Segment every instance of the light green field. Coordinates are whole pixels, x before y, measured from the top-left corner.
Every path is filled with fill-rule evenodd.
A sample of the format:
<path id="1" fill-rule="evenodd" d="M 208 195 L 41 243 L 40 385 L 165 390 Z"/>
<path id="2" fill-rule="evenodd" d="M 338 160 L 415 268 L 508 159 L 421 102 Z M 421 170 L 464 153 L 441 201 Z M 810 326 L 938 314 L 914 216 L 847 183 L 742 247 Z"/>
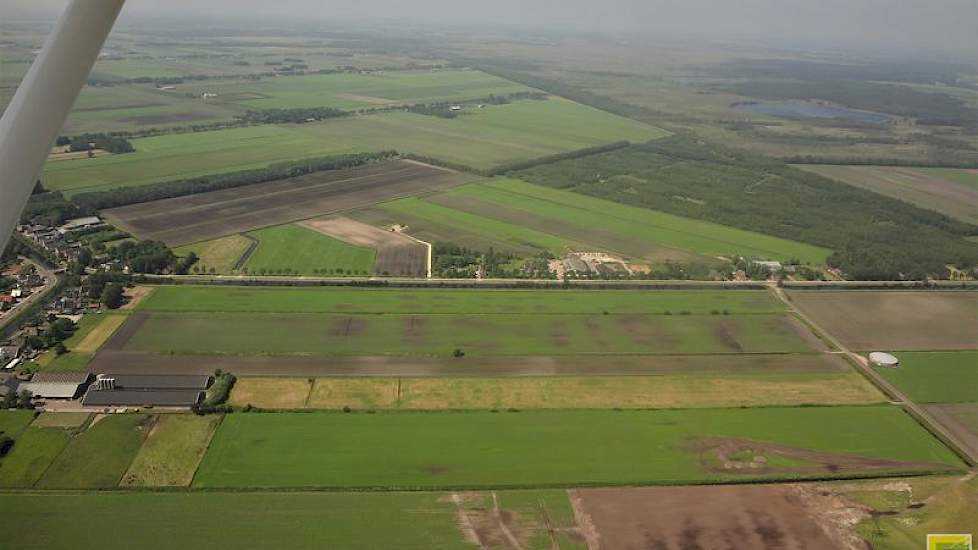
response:
<path id="1" fill-rule="evenodd" d="M 79 436 L 74 437 L 47 470 L 37 484 L 37 488 L 58 489 L 108 488 L 116 486 L 129 466 L 140 447 L 152 422 L 152 418 L 142 414 L 113 414 L 95 420 L 91 426 Z"/>
<path id="2" fill-rule="evenodd" d="M 531 90 L 525 86 L 477 71 L 467 70 L 442 70 L 438 71 L 390 71 L 373 74 L 342 74 L 312 75 L 266 78 L 256 81 L 231 81 L 196 84 L 181 87 L 182 91 L 190 91 L 199 95 L 205 92 L 215 93 L 219 96 L 208 102 L 256 110 L 327 107 L 342 109 L 376 108 L 392 105 L 445 102 L 486 97 L 490 94 L 502 95 Z"/>
<path id="3" fill-rule="evenodd" d="M 932 168 L 917 168 L 916 170 L 925 174 L 932 175 L 978 190 L 978 171 L 971 169 Z"/>
<path id="4" fill-rule="evenodd" d="M 272 163 L 348 153 L 394 149 L 478 168 L 486 168 L 622 140 L 645 141 L 666 136 L 662 130 L 564 100 L 522 101 L 507 105 L 489 107 L 452 120 L 403 112 L 393 112 L 296 125 L 267 125 L 206 132 L 160 136 L 132 140 L 137 152 L 75 161 L 60 161 L 47 164 L 42 179 L 48 188 L 70 193 L 144 184 L 232 171 L 262 168 Z"/>
<path id="5" fill-rule="evenodd" d="M 356 410 L 387 409 L 421 410 L 518 409 L 603 409 L 686 408 L 789 405 L 806 404 L 860 404 L 885 402 L 884 396 L 855 372 L 818 372 L 768 373 L 745 366 L 742 373 L 699 373 L 661 374 L 654 376 L 589 376 L 462 378 L 431 377 L 427 378 L 319 378 L 311 385 L 307 379 L 242 377 L 236 382 L 230 401 L 239 406 L 251 405 L 269 409 L 340 409 L 350 407 Z"/>
<path id="6" fill-rule="evenodd" d="M 958 352 L 905 352 L 897 354 L 901 364 L 896 368 L 876 368 L 878 372 L 916 402 L 933 403 L 978 402 L 978 351 L 960 351 Z"/>
<path id="7" fill-rule="evenodd" d="M 330 274 L 340 268 L 344 274 L 366 275 L 373 274 L 377 250 L 354 246 L 298 225 L 290 224 L 252 232 L 248 234 L 259 241 L 259 245 L 244 267 L 250 274 L 280 273 L 286 269 L 290 274 L 307 275 L 317 274 L 323 270 L 329 270 Z"/>
<path id="8" fill-rule="evenodd" d="M 264 356 L 347 356 L 380 355 L 419 357 L 445 357 L 460 349 L 472 356 L 505 356 L 644 353 L 650 354 L 727 353 L 797 353 L 814 351 L 801 335 L 802 328 L 791 317 L 784 315 L 707 316 L 655 315 L 477 315 L 341 314 L 158 313 L 149 316 L 126 344 L 126 350 L 170 354 L 198 354 Z"/>
<path id="9" fill-rule="evenodd" d="M 239 487 L 353 487 L 404 488 L 492 487 L 674 483 L 741 480 L 753 478 L 800 478 L 826 474 L 827 465 L 812 464 L 812 460 L 844 462 L 843 456 L 791 460 L 763 475 L 729 471 L 709 462 L 715 440 L 769 442 L 800 449 L 911 462 L 923 470 L 940 471 L 963 467 L 959 460 L 899 408 L 887 406 L 858 407 L 733 409 L 631 412 L 625 411 L 542 411 L 511 413 L 379 413 L 375 414 L 299 413 L 230 415 L 223 421 L 196 476 L 194 486 L 204 488 Z M 841 467 L 832 476 L 846 477 L 866 472 L 865 466 Z M 915 469 L 906 464 L 877 467 L 876 472 Z"/>
<path id="10" fill-rule="evenodd" d="M 29 488 L 34 485 L 68 443 L 69 437 L 67 430 L 59 428 L 44 428 L 31 426 L 16 438 L 15 444 L 9 454 L 0 461 L 0 487 L 11 488 Z"/>
<path id="11" fill-rule="evenodd" d="M 16 439 L 17 435 L 27 427 L 34 420 L 34 411 L 24 410 L 0 410 L 0 432 L 4 432 L 8 436 Z"/>
<path id="12" fill-rule="evenodd" d="M 596 247 L 627 256 L 654 260 L 661 259 L 662 249 L 684 249 L 707 257 L 758 256 L 784 260 L 796 257 L 806 263 L 823 264 L 830 251 L 823 248 L 706 222 L 624 205 L 571 192 L 548 188 L 513 179 L 496 179 L 484 183 L 467 185 L 423 200 L 435 203 L 440 208 L 421 207 L 417 198 L 386 204 L 384 208 L 430 218 L 442 224 L 460 226 L 500 240 L 516 240 L 517 244 L 529 242 L 557 253 L 565 251 L 554 248 L 556 239 L 539 234 L 560 236 L 562 246 L 574 246 L 575 241 L 582 242 L 576 246 L 582 250 L 592 250 Z M 517 223 L 533 229 L 520 231 L 512 226 Z M 464 214 L 453 214 L 440 207 L 460 210 Z M 480 214 L 490 222 L 470 219 Z M 501 227 L 498 222 L 509 222 Z"/>
<path id="13" fill-rule="evenodd" d="M 161 286 L 138 305 L 139 310 L 163 312 L 348 313 L 391 313 L 516 314 L 602 314 L 606 312 L 622 314 L 655 314 L 687 312 L 694 315 L 703 315 L 724 310 L 731 314 L 768 314 L 786 312 L 786 307 L 769 292 L 760 290 L 717 291 L 712 290 L 615 291 L 559 290 L 494 290 L 309 288 L 238 288 L 207 286 Z"/>
<path id="14" fill-rule="evenodd" d="M 167 414 L 159 416 L 156 424 L 139 451 L 121 482 L 121 486 L 185 486 L 189 485 L 211 438 L 221 419 L 220 415 L 201 416 L 186 414 Z"/>
<path id="15" fill-rule="evenodd" d="M 44 355 L 39 363 L 42 370 L 51 372 L 74 371 L 83 371 L 98 350 L 126 320 L 127 312 L 120 312 L 116 311 L 100 314 L 85 314 L 78 323 L 75 333 L 63 343 L 70 352 L 57 356 L 50 352 Z"/>
<path id="16" fill-rule="evenodd" d="M 4 510 L 4 545 L 21 550 L 77 550 L 85 548 L 108 550 L 131 550 L 135 540 L 141 550 L 170 550 L 176 548 L 225 548 L 315 550 L 338 548 L 353 550 L 400 549 L 404 550 L 471 549 L 456 524 L 456 509 L 447 495 L 427 493 L 286 493 L 138 492 L 0 494 L 0 509 Z"/>
<path id="17" fill-rule="evenodd" d="M 174 249 L 174 253 L 182 257 L 194 252 L 200 258 L 195 267 L 210 274 L 212 268 L 218 274 L 230 274 L 238 262 L 252 244 L 251 240 L 241 235 L 232 235 L 218 239 L 182 246 Z"/>

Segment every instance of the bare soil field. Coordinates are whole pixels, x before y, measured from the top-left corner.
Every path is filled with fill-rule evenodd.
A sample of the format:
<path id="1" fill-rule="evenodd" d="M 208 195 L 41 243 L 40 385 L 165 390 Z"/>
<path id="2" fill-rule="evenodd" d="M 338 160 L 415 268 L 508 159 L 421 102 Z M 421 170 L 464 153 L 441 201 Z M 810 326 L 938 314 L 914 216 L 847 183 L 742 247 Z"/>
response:
<path id="1" fill-rule="evenodd" d="M 973 454 L 978 454 L 978 403 L 956 403 L 954 404 L 942 404 L 928 405 L 924 407 L 933 417 L 958 438 L 961 443 L 969 448 Z"/>
<path id="2" fill-rule="evenodd" d="M 962 350 L 978 348 L 978 292 L 964 291 L 789 291 L 788 296 L 806 314 L 852 349 L 861 351 L 884 350 Z"/>
<path id="3" fill-rule="evenodd" d="M 415 377 L 558 376 L 683 374 L 763 372 L 768 374 L 813 372 L 846 373 L 851 368 L 838 356 L 809 354 L 680 355 L 564 356 L 503 357 L 481 358 L 417 358 L 382 356 L 340 357 L 303 357 L 175 355 L 123 350 L 125 343 L 138 329 L 139 318 L 135 318 L 115 334 L 96 356 L 90 367 L 93 372 L 138 374 L 152 372 L 207 374 L 218 368 L 241 375 L 322 377 L 349 376 Z"/>
<path id="4" fill-rule="evenodd" d="M 665 487 L 571 490 L 570 497 L 590 550 L 737 550 L 749 548 L 753 550 L 795 549 L 820 550 L 862 549 L 866 546 L 847 531 L 850 526 L 836 518 L 847 510 L 843 499 L 815 491 L 808 485 Z"/>
<path id="5" fill-rule="evenodd" d="M 472 176 L 422 164 L 404 161 L 391 161 L 353 169 L 323 172 L 301 177 L 126 206 L 106 211 L 107 215 L 124 228 L 144 239 L 160 240 L 174 246 L 212 239 L 223 236 L 366 206 L 389 200 L 452 187 L 473 180 Z"/>
<path id="6" fill-rule="evenodd" d="M 867 166 L 825 166 L 798 166 L 801 168 L 862 188 L 913 203 L 919 206 L 940 212 L 967 222 L 978 223 L 978 189 L 971 188 L 931 173 L 903 167 Z"/>
<path id="7" fill-rule="evenodd" d="M 374 248 L 377 252 L 375 270 L 377 274 L 401 277 L 425 277 L 427 273 L 427 247 L 403 234 L 382 229 L 344 217 L 305 221 L 301 225 L 328 236 L 356 246 Z"/>

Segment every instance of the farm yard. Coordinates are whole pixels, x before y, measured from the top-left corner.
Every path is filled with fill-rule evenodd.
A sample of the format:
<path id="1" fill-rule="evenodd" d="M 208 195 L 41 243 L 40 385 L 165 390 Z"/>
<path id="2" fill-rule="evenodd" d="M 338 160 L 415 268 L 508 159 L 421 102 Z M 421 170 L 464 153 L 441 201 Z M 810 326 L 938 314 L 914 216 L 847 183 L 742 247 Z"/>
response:
<path id="1" fill-rule="evenodd" d="M 978 224 L 978 175 L 968 170 L 866 166 L 805 165 L 800 168 L 862 188 L 912 203 L 927 209 L 934 210 L 963 221 Z"/>
<path id="2" fill-rule="evenodd" d="M 241 232 L 314 217 L 328 213 L 370 205 L 378 202 L 448 187 L 471 181 L 472 177 L 443 169 L 406 161 L 373 164 L 362 168 L 319 173 L 289 179 L 138 204 L 109 210 L 105 214 L 120 226 L 145 239 L 159 240 L 171 245 L 180 245 L 209 240 Z"/>
<path id="3" fill-rule="evenodd" d="M 506 105 L 493 106 L 450 120 L 407 112 L 389 112 L 295 125 L 265 125 L 133 139 L 134 153 L 48 164 L 42 178 L 46 187 L 72 194 L 89 191 L 100 191 L 241 170 L 264 168 L 273 163 L 340 154 L 390 150 L 433 158 L 478 169 L 484 169 L 623 140 L 646 141 L 668 135 L 662 130 L 568 101 L 555 99 L 544 101 L 521 101 Z"/>
<path id="4" fill-rule="evenodd" d="M 974 349 L 978 340 L 978 293 L 966 291 L 788 291 L 789 298 L 816 322 L 834 334 L 846 345 L 854 350 L 867 351 L 885 350 L 889 351 L 964 350 Z"/>

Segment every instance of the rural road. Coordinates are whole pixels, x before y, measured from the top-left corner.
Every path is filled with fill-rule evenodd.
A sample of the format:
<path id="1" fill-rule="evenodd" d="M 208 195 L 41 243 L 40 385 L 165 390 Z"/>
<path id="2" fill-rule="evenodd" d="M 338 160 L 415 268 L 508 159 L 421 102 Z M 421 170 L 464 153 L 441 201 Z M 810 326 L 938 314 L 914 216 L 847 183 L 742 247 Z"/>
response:
<path id="1" fill-rule="evenodd" d="M 915 403 L 905 394 L 876 371 L 862 355 L 852 351 L 830 332 L 818 324 L 794 304 L 785 293 L 783 288 L 771 283 L 770 287 L 774 293 L 789 309 L 793 313 L 806 323 L 833 347 L 847 356 L 858 369 L 878 387 L 882 389 L 895 403 L 901 405 L 906 409 L 932 432 L 938 434 L 953 446 L 959 454 L 966 458 L 966 462 L 973 467 L 978 465 L 978 450 L 967 444 L 946 428 L 921 406 Z"/>

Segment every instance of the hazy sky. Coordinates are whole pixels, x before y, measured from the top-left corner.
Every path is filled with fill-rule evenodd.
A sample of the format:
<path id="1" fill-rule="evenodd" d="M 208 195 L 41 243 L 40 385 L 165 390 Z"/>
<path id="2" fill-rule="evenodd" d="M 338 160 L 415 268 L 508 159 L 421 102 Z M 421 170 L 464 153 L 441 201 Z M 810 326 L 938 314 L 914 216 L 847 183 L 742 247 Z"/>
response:
<path id="1" fill-rule="evenodd" d="M 242 17 L 279 15 L 300 17 L 307 22 L 319 19 L 359 18 L 409 19 L 417 21 L 495 25 L 500 24 L 599 31 L 618 30 L 718 37 L 739 37 L 840 45 L 859 44 L 905 50 L 913 48 L 951 50 L 962 53 L 978 52 L 978 0 L 271 0 L 128 0 L 123 22 L 154 14 L 189 14 Z M 0 0 L 0 17 L 22 14 L 26 11 L 51 10 L 65 4 L 66 0 Z"/>

